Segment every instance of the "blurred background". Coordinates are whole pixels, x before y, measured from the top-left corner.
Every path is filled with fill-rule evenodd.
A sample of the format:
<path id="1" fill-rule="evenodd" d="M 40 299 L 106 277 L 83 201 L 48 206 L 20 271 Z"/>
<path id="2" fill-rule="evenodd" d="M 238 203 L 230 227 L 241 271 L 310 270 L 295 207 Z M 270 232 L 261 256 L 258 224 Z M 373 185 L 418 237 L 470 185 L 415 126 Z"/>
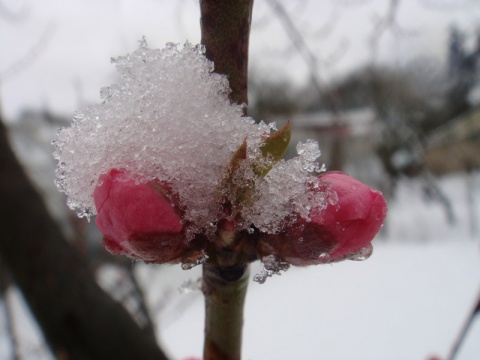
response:
<path id="1" fill-rule="evenodd" d="M 257 0 L 254 7 L 250 45 L 249 114 L 258 121 L 275 122 L 279 128 L 290 119 L 294 135 L 287 156 L 294 156 L 296 143 L 311 138 L 318 140 L 327 169 L 345 171 L 386 194 L 390 213 L 380 235 L 374 240 L 375 253 L 366 263 L 349 262 L 306 269 L 292 269 L 262 285 L 251 282 L 247 300 L 244 349 L 245 359 L 434 359 L 480 359 L 480 146 L 480 2 L 470 0 Z M 78 218 L 66 205 L 66 199 L 55 187 L 51 141 L 60 127 L 68 126 L 76 111 L 99 101 L 99 89 L 116 81 L 116 72 L 109 59 L 134 51 L 144 35 L 150 47 L 162 47 L 168 42 L 200 42 L 199 9 L 197 0 L 43 0 L 0 0 L 0 106 L 2 122 L 8 127 L 11 145 L 69 242 L 87 256 L 101 286 L 126 307 L 139 325 L 151 329 L 173 360 L 202 355 L 203 300 L 197 284 L 201 269 L 184 271 L 178 266 L 146 265 L 106 254 L 101 245 L 101 237 L 94 224 Z M 0 261 L 0 359 L 53 359 L 41 332 L 11 277 Z M 252 274 L 261 270 L 257 263 Z"/>

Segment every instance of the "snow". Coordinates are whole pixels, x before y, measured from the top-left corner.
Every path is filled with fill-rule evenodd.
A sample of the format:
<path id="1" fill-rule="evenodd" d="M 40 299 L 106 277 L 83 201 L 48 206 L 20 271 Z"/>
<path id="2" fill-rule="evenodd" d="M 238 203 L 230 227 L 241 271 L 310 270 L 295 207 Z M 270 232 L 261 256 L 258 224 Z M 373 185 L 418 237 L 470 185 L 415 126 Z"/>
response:
<path id="1" fill-rule="evenodd" d="M 317 213 L 325 208 L 329 202 L 333 204 L 338 200 L 335 191 L 331 191 L 326 183 L 320 184 L 315 177 L 309 174 L 313 172 L 321 172 L 325 170 L 316 161 L 321 155 L 317 141 L 307 140 L 304 144 L 300 142 L 296 145 L 299 156 L 288 160 L 280 160 L 269 172 L 264 178 L 257 179 L 255 186 L 256 193 L 253 197 L 253 204 L 244 210 L 244 216 L 247 224 L 254 224 L 261 232 L 270 233 L 275 233 L 293 223 L 298 219 L 291 214 L 297 214 L 306 219 L 314 216 L 313 208 Z"/>
<path id="2" fill-rule="evenodd" d="M 466 260 L 464 252 L 465 246 L 448 246 L 444 247 L 411 245 L 407 246 L 377 246 L 376 253 L 370 260 L 362 263 L 349 263 L 309 269 L 293 269 L 292 276 L 286 275 L 267 284 L 265 289 L 251 287 L 247 305 L 245 340 L 246 358 L 257 359 L 268 358 L 268 349 L 275 349 L 276 359 L 302 358 L 367 359 L 422 359 L 431 351 L 444 354 L 460 324 L 455 322 L 463 319 L 463 311 L 472 305 L 467 299 L 473 299 L 479 284 L 478 277 L 480 266 L 471 266 L 479 256 L 472 251 L 469 265 L 460 266 L 448 274 L 441 274 L 445 263 Z M 262 341 L 248 334 L 254 327 L 263 329 Z M 453 302 L 449 292 L 465 300 Z M 405 263 L 411 268 L 405 273 Z M 256 319 L 249 326 L 248 319 Z M 249 315 L 248 310 L 258 313 Z M 259 291 L 269 291 L 265 295 Z M 282 302 L 275 301 L 284 298 Z"/>
<path id="3" fill-rule="evenodd" d="M 196 224 L 211 222 L 219 210 L 215 200 L 218 196 L 218 189 L 232 155 L 247 138 L 251 149 L 261 141 L 261 136 L 268 134 L 271 130 L 266 124 L 256 125 L 253 120 L 242 116 L 242 106 L 231 104 L 228 98 L 229 86 L 226 77 L 213 73 L 213 63 L 206 59 L 203 46 L 169 44 L 162 50 L 149 49 L 144 42 L 139 49 L 132 53 L 112 60 L 121 76 L 121 81 L 101 90 L 102 103 L 91 106 L 76 115 L 71 127 L 60 130 L 55 145 L 55 157 L 59 162 L 57 170 L 57 187 L 69 196 L 69 204 L 72 209 L 78 209 L 81 215 L 96 214 L 92 194 L 100 175 L 106 173 L 112 168 L 123 169 L 145 182 L 157 179 L 161 182 L 167 182 L 180 197 L 180 202 L 186 209 L 185 219 Z"/>
<path id="4" fill-rule="evenodd" d="M 426 359 L 429 354 L 446 355 L 469 312 L 480 287 L 480 258 L 478 241 L 461 240 L 454 242 L 421 244 L 415 243 L 404 244 L 379 242 L 375 245 L 374 255 L 367 261 L 361 263 L 351 262 L 306 268 L 290 268 L 285 274 L 267 280 L 263 286 L 252 282 L 248 291 L 246 303 L 243 351 L 245 359 L 380 359 Z M 175 322 L 163 325 L 159 318 L 161 340 L 176 360 L 190 355 L 202 355 L 203 315 L 203 299 L 198 295 L 189 309 L 179 316 Z M 470 333 L 463 354 L 459 359 L 474 359 L 474 354 L 480 354 L 480 330 L 478 325 Z M 260 271 L 259 265 L 255 264 L 252 273 Z"/>
<path id="5" fill-rule="evenodd" d="M 327 204 L 326 197 L 331 198 L 328 191 L 317 191 L 320 185 L 314 172 L 321 172 L 322 168 L 315 160 L 321 155 L 317 142 L 312 140 L 297 145 L 299 156 L 287 161 L 279 161 L 272 153 L 262 153 L 262 147 L 275 127 L 242 115 L 243 105 L 232 104 L 227 96 L 230 92 L 227 77 L 213 72 L 214 64 L 206 58 L 204 46 L 186 43 L 183 47 L 169 43 L 164 49 L 150 49 L 144 40 L 137 51 L 112 60 L 121 77 L 119 82 L 101 90 L 102 103 L 90 106 L 75 116 L 71 126 L 59 130 L 55 145 L 54 158 L 58 160 L 56 186 L 67 195 L 70 208 L 76 209 L 81 217 L 96 214 L 92 193 L 96 186 L 102 186 L 99 177 L 113 169 L 122 169 L 138 182 L 158 181 L 168 187 L 182 212 L 182 219 L 186 226 L 186 237 L 188 241 L 198 234 L 214 234 L 217 222 L 225 216 L 224 203 L 228 203 L 231 219 L 242 217 L 243 221 L 235 221 L 239 229 L 248 229 L 253 224 L 263 232 L 276 233 L 287 225 L 286 218 L 296 219 L 297 214 L 307 219 L 312 215 L 312 208 L 323 209 Z M 234 156 L 244 143 L 246 147 L 245 156 Z M 265 177 L 255 169 L 271 169 Z M 279 138 L 286 149 L 289 141 Z"/>

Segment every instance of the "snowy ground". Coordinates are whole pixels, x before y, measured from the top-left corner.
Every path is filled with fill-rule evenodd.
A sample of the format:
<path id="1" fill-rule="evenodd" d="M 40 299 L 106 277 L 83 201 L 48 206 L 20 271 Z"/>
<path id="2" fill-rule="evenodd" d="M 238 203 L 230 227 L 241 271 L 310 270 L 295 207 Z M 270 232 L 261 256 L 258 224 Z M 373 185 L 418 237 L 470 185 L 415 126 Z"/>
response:
<path id="1" fill-rule="evenodd" d="M 304 269 L 291 269 L 281 277 L 271 278 L 263 285 L 251 282 L 246 303 L 244 353 L 246 359 L 426 359 L 430 353 L 446 356 L 480 289 L 480 259 L 478 242 L 462 240 L 458 242 L 446 242 L 439 244 L 377 244 L 375 255 L 364 263 L 351 262 Z M 201 355 L 202 344 L 203 302 L 200 294 L 191 294 L 191 306 L 173 322 L 169 321 L 160 326 L 162 342 L 177 359 L 191 355 Z M 478 359 L 480 354 L 480 318 L 475 326 L 459 359 Z M 168 268 L 167 273 L 176 271 Z"/>
<path id="2" fill-rule="evenodd" d="M 423 200 L 418 182 L 406 181 L 401 184 L 395 200 L 389 203 L 389 219 L 382 237 L 375 240 L 375 253 L 366 262 L 350 262 L 306 268 L 293 268 L 281 276 L 271 278 L 263 285 L 251 282 L 247 296 L 244 337 L 244 358 L 253 360 L 312 359 L 425 360 L 433 354 L 445 359 L 480 291 L 480 173 L 468 183 L 466 177 L 450 177 L 442 181 L 442 188 L 451 200 L 457 219 L 456 225 L 449 225 L 441 206 L 436 202 Z M 177 290 L 185 280 L 198 278 L 201 269 L 183 271 L 177 266 L 165 267 L 139 266 L 139 275 L 150 288 L 149 301 L 158 305 L 161 298 L 165 304 L 156 311 L 160 340 L 172 358 L 180 360 L 188 356 L 200 356 L 202 351 L 203 325 L 203 299 L 199 292 L 181 293 Z M 16 327 L 26 359 L 49 359 L 48 352 L 38 348 L 38 335 L 20 301 L 14 301 Z M 478 316 L 456 360 L 475 360 L 480 358 L 480 316 Z M 8 341 L 1 335 L 6 327 L 0 327 L 0 359 L 9 359 Z M 256 263 L 252 269 L 252 275 L 261 270 Z M 468 186 L 473 189 L 474 197 L 467 195 Z M 8 296 L 18 299 L 18 294 L 12 290 Z M 5 316 L 2 311 L 0 319 L 4 325 Z"/>

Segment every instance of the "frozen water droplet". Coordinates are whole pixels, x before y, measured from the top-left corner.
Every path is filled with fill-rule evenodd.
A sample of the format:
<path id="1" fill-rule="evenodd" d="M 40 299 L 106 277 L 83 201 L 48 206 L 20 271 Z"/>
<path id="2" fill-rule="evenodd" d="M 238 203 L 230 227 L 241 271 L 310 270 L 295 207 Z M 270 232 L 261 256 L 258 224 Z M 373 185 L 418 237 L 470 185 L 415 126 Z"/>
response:
<path id="1" fill-rule="evenodd" d="M 268 255 L 261 260 L 263 264 L 263 269 L 261 273 L 257 274 L 253 277 L 253 280 L 261 284 L 265 283 L 266 279 L 274 275 L 281 275 L 280 271 L 287 271 L 290 266 L 290 264 L 282 260 L 275 255 Z"/>
<path id="2" fill-rule="evenodd" d="M 370 243 L 370 245 L 361 249 L 361 250 L 354 254 L 349 257 L 348 259 L 354 261 L 362 261 L 366 260 L 372 255 L 373 251 L 373 247 Z"/>
<path id="3" fill-rule="evenodd" d="M 322 165 L 318 165 L 315 169 L 315 171 L 319 173 L 323 173 L 327 171 L 326 165 L 323 163 Z"/>
<path id="4" fill-rule="evenodd" d="M 276 131 L 278 130 L 276 124 L 276 122 L 272 122 L 268 124 L 268 126 L 272 131 Z"/>
<path id="5" fill-rule="evenodd" d="M 270 255 L 263 258 L 262 261 L 266 270 L 271 271 L 277 273 L 280 271 L 286 271 L 289 267 L 290 265 L 286 262 L 274 255 Z"/>
<path id="6" fill-rule="evenodd" d="M 303 143 L 299 142 L 296 147 L 297 153 L 302 156 L 308 161 L 314 161 L 318 158 L 319 158 L 321 154 L 317 141 L 315 141 L 310 139 Z"/>
<path id="7" fill-rule="evenodd" d="M 92 215 L 92 211 L 89 209 L 85 209 L 85 210 L 77 214 L 81 218 L 86 217 L 87 221 L 90 222 L 90 218 Z M 76 207 L 76 204 L 74 203 L 66 203 L 72 208 Z"/>
<path id="8" fill-rule="evenodd" d="M 182 269 L 185 270 L 189 270 L 193 268 L 199 264 L 193 263 L 182 263 L 181 266 Z"/>
<path id="9" fill-rule="evenodd" d="M 318 258 L 319 262 L 319 263 L 324 264 L 326 264 L 330 262 L 330 255 L 327 253 L 321 253 Z"/>
<path id="10" fill-rule="evenodd" d="M 254 281 L 260 283 L 258 284 L 262 284 L 265 283 L 266 279 L 267 279 L 268 275 L 265 271 L 263 271 L 259 274 L 254 275 L 253 280 Z"/>
<path id="11" fill-rule="evenodd" d="M 317 142 L 313 140 L 309 139 L 304 143 L 299 142 L 296 147 L 297 152 L 299 156 L 299 161 L 303 169 L 308 172 L 313 172 L 319 169 L 319 165 L 316 161 L 317 158 L 320 157 L 321 153 Z"/>

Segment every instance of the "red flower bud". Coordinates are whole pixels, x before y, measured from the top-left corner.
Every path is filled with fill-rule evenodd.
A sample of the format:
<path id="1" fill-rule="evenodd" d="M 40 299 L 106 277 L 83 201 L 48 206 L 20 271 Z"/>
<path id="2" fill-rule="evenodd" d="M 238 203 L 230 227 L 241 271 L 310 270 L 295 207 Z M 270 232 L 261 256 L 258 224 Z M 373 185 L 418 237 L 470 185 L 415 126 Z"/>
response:
<path id="1" fill-rule="evenodd" d="M 353 254 L 368 246 L 382 226 L 387 213 L 387 208 L 386 201 L 381 192 L 372 189 L 358 180 L 343 173 L 337 172 L 329 172 L 320 177 L 320 181 L 325 181 L 331 184 L 333 190 L 337 193 L 338 201 L 336 205 L 330 205 L 323 211 L 312 219 L 312 222 L 323 227 L 331 232 L 336 239 L 336 243 L 329 254 L 332 259 L 339 259 L 348 255 Z"/>
<path id="2" fill-rule="evenodd" d="M 337 194 L 338 200 L 334 205 L 330 204 L 324 209 L 312 216 L 311 221 L 300 219 L 292 226 L 279 235 L 265 235 L 260 239 L 258 250 L 260 257 L 274 254 L 294 265 L 303 266 L 341 260 L 349 257 L 367 247 L 381 227 L 387 212 L 386 201 L 381 193 L 372 189 L 354 178 L 339 172 L 329 172 L 319 176 L 319 181 L 323 183 Z"/>
<path id="3" fill-rule="evenodd" d="M 178 261 L 186 247 L 183 236 L 181 219 L 168 199 L 163 196 L 161 185 L 150 183 L 137 183 L 121 170 L 112 169 L 106 174 L 101 175 L 99 179 L 100 185 L 96 187 L 93 196 L 98 215 L 95 221 L 98 228 L 104 235 L 104 243 L 108 251 L 114 254 L 124 254 L 136 259 L 158 263 Z"/>

